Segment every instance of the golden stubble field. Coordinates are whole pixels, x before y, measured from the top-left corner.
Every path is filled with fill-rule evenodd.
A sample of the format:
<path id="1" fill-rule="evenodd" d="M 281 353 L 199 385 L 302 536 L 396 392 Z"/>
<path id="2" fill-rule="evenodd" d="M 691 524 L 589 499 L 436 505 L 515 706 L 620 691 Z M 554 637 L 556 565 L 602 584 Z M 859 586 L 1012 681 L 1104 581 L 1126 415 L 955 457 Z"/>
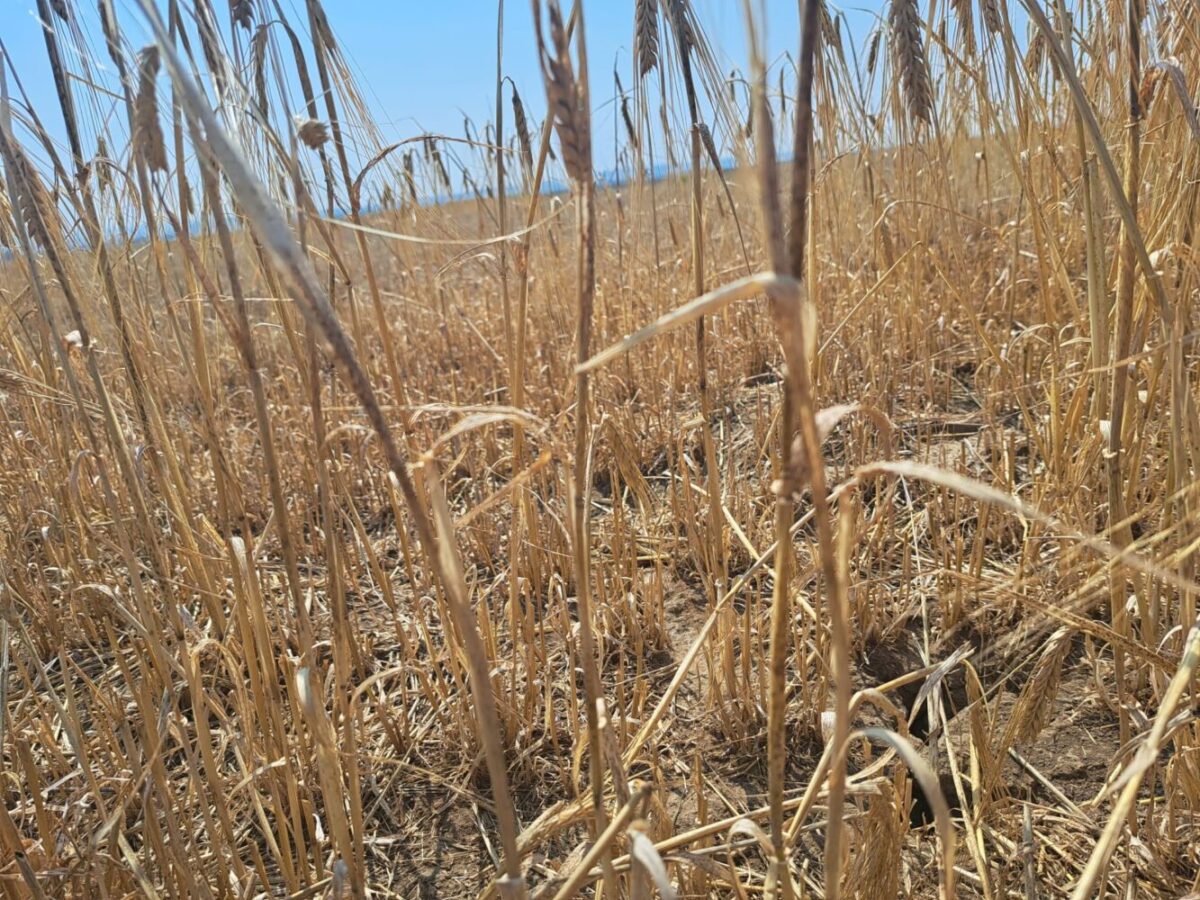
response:
<path id="1" fill-rule="evenodd" d="M 1184 897 L 1200 893 L 1200 727 L 1197 712 L 1195 315 L 1200 19 L 1192 2 L 890 1 L 870 35 L 851 35 L 834 5 L 804 0 L 794 54 L 765 68 L 753 50 L 731 93 L 703 21 L 685 0 L 629 2 L 634 66 L 614 87 L 586 83 L 586 17 L 537 4 L 542 84 L 497 83 L 499 122 L 467 123 L 465 136 L 382 134 L 372 121 L 337 42 L 338 10 L 189 0 L 150 10 L 44 1 L 46 71 L 4 71 L 0 104 L 0 578 L 0 893 L 7 897 L 1055 897 Z M 666 166 L 666 177 L 597 186 L 589 110 L 617 90 L 624 167 Z M 29 109 L 21 84 L 38 77 L 63 85 L 61 108 Z M 127 17 L 157 37 L 144 48 L 129 43 Z"/>

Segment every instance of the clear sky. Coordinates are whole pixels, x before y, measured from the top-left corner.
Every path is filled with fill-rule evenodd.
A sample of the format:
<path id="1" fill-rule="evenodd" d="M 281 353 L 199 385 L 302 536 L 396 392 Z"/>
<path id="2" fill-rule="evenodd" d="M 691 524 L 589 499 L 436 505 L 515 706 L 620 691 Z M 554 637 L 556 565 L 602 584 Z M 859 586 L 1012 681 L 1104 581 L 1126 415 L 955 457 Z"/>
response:
<path id="1" fill-rule="evenodd" d="M 464 113 L 480 124 L 494 117 L 497 0 L 327 0 L 325 7 L 331 25 L 387 140 L 399 140 L 427 132 L 462 135 Z M 634 0 L 584 0 L 597 148 L 610 147 L 614 118 L 612 70 L 615 62 L 626 88 L 630 83 Z M 53 135 L 63 134 L 36 11 L 36 0 L 0 0 L 0 33 L 24 85 Z M 505 0 L 504 73 L 514 79 L 532 116 L 539 120 L 545 104 L 537 59 L 530 0 Z M 746 68 L 747 51 L 740 0 L 692 0 L 723 71 Z M 794 0 L 752 0 L 758 9 L 764 8 L 768 63 L 781 60 L 786 49 L 795 57 L 798 40 L 798 3 Z M 846 18 L 844 32 L 859 48 L 875 24 L 882 2 L 861 2 L 839 8 Z M 122 25 L 135 47 L 147 42 L 134 0 L 115 0 Z M 280 0 L 293 23 L 306 23 L 303 0 Z M 228 7 L 224 0 L 212 0 L 220 23 L 227 28 Z M 90 20 L 95 18 L 95 2 L 83 0 L 75 7 Z M 611 166 L 611 154 L 597 150 L 596 167 Z M 505 97 L 506 128 L 511 128 L 511 110 Z M 106 57 L 94 63 L 108 69 Z M 94 50 L 104 55 L 98 37 Z"/>

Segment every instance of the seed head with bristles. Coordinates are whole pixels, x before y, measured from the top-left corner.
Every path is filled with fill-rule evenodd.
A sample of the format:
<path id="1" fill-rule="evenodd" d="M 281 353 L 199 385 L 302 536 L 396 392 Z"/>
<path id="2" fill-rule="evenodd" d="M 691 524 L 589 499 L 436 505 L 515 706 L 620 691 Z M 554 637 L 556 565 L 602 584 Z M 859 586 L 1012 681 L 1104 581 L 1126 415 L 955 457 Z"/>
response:
<path id="1" fill-rule="evenodd" d="M 326 50 L 331 53 L 336 52 L 337 46 L 325 12 L 320 3 L 315 1 L 310 4 L 318 37 Z"/>
<path id="2" fill-rule="evenodd" d="M 1026 743 L 1036 738 L 1043 728 L 1052 711 L 1060 683 L 1063 664 L 1071 648 L 1072 632 L 1066 628 L 1059 628 L 1048 640 L 1031 677 L 1022 690 L 1012 711 L 1012 725 L 1016 743 Z"/>
<path id="3" fill-rule="evenodd" d="M 920 22 L 917 0 L 892 0 L 889 9 L 889 19 L 893 57 L 899 73 L 902 92 L 910 114 L 914 120 L 930 123 L 932 119 L 932 91 L 927 61 L 920 32 Z"/>
<path id="4" fill-rule="evenodd" d="M 440 150 L 435 141 L 431 145 L 431 154 L 432 162 L 439 177 L 443 185 L 448 191 L 453 189 L 451 180 L 447 168 Z"/>
<path id="5" fill-rule="evenodd" d="M 895 785 L 885 779 L 881 781 L 879 793 L 870 800 L 867 812 L 858 822 L 861 839 L 853 856 L 847 884 L 856 888 L 850 895 L 860 897 L 890 897 L 901 896 L 899 874 L 902 870 L 901 855 L 905 824 L 901 815 Z"/>
<path id="6" fill-rule="evenodd" d="M 1157 95 L 1159 86 L 1166 77 L 1166 73 L 1160 67 L 1152 66 L 1145 69 L 1143 73 L 1138 92 L 1138 107 L 1144 111 L 1149 110 Z"/>
<path id="7" fill-rule="evenodd" d="M 878 53 L 882 35 L 882 31 L 878 28 L 873 30 L 869 38 L 868 43 L 866 57 L 866 68 L 869 76 L 873 77 L 876 69 L 878 58 Z"/>
<path id="8" fill-rule="evenodd" d="M 527 116 L 520 96 L 514 83 L 512 90 L 512 106 L 514 117 L 514 124 L 520 146 L 521 156 L 524 169 L 527 173 L 532 172 L 533 166 L 532 147 L 531 138 Z"/>
<path id="9" fill-rule="evenodd" d="M 989 33 L 998 34 L 1003 30 L 1003 20 L 997 0 L 980 0 L 980 5 L 982 17 L 984 24 Z"/>
<path id="10" fill-rule="evenodd" d="M 1030 41 L 1024 60 L 1025 67 L 1030 76 L 1035 79 L 1039 77 L 1045 57 L 1045 51 L 1046 47 L 1044 34 L 1038 31 Z"/>
<path id="11" fill-rule="evenodd" d="M 159 122 L 156 89 L 156 78 L 160 65 L 159 51 L 156 46 L 150 45 L 140 50 L 138 56 L 139 80 L 138 89 L 134 104 L 134 146 L 136 151 L 145 161 L 150 170 L 166 171 L 167 165 L 163 133 Z"/>
<path id="12" fill-rule="evenodd" d="M 297 135 L 301 142 L 311 149 L 317 149 L 329 140 L 328 126 L 324 122 L 314 119 L 296 116 Z"/>
<path id="13" fill-rule="evenodd" d="M 230 15 L 233 23 L 240 26 L 249 31 L 253 26 L 253 7 L 250 0 L 230 0 Z"/>
<path id="14" fill-rule="evenodd" d="M 255 35 L 252 42 L 253 74 L 255 101 L 262 115 L 266 118 L 268 111 L 268 106 L 266 76 L 266 54 L 268 33 L 267 29 L 260 29 Z"/>
<path id="15" fill-rule="evenodd" d="M 672 24 L 681 55 L 687 55 L 696 44 L 695 35 L 691 21 L 688 0 L 669 0 L 668 5 Z"/>
<path id="16" fill-rule="evenodd" d="M 1185 74 L 1177 58 L 1171 57 L 1156 63 L 1155 68 L 1165 73 L 1180 104 L 1186 121 L 1194 138 L 1200 141 L 1200 115 L 1198 115 L 1198 108 L 1189 91 Z"/>
<path id="17" fill-rule="evenodd" d="M 635 50 L 639 76 L 644 77 L 657 66 L 659 50 L 658 16 L 656 0 L 637 0 L 635 14 Z"/>
<path id="18" fill-rule="evenodd" d="M 93 166 L 96 172 L 97 182 L 103 192 L 112 189 L 112 173 L 110 167 L 110 152 L 106 141 L 103 135 L 99 135 L 97 139 L 97 151 Z"/>
<path id="19" fill-rule="evenodd" d="M 551 2 L 548 7 L 550 45 L 548 49 L 539 28 L 538 40 L 549 110 L 560 142 L 563 164 L 569 176 L 578 182 L 590 176 L 591 164 L 591 150 L 587 111 L 583 108 L 581 94 L 570 56 L 569 44 L 561 13 L 557 3 Z"/>
<path id="20" fill-rule="evenodd" d="M 720 159 L 711 131 L 706 123 L 700 122 L 696 127 L 702 143 L 711 162 L 715 169 L 719 171 L 722 169 Z"/>
<path id="21" fill-rule="evenodd" d="M 841 33 L 838 22 L 830 14 L 827 2 L 822 0 L 819 7 L 821 35 L 822 42 L 839 53 L 843 52 Z"/>
<path id="22" fill-rule="evenodd" d="M 414 163 L 414 155 L 412 150 L 405 152 L 403 159 L 403 163 L 405 182 L 410 202 L 414 204 L 417 202 L 417 193 L 415 180 Z"/>
<path id="23" fill-rule="evenodd" d="M 8 142 L 16 182 L 18 183 L 18 195 L 16 207 L 11 211 L 15 219 L 18 215 L 23 220 L 30 237 L 37 245 L 46 248 L 50 246 L 49 225 L 53 203 L 41 180 L 35 167 L 30 163 L 23 150 L 16 142 Z M 5 235 L 5 244 L 11 244 L 10 237 Z M 1 130 L 0 141 L 6 140 Z"/>
<path id="24" fill-rule="evenodd" d="M 971 0 L 950 0 L 950 5 L 954 12 L 958 25 L 958 33 L 968 56 L 973 56 L 976 51 L 976 44 L 974 20 L 972 9 Z"/>
<path id="25" fill-rule="evenodd" d="M 637 135 L 629 105 L 629 98 L 624 89 L 618 72 L 615 68 L 613 72 L 616 92 L 616 96 L 619 98 L 621 115 L 626 129 L 629 145 L 636 150 L 638 146 Z"/>
<path id="26" fill-rule="evenodd" d="M 630 146 L 636 150 L 638 146 L 638 141 L 636 131 L 629 106 L 629 98 L 625 95 L 621 95 L 621 113 L 626 128 Z"/>

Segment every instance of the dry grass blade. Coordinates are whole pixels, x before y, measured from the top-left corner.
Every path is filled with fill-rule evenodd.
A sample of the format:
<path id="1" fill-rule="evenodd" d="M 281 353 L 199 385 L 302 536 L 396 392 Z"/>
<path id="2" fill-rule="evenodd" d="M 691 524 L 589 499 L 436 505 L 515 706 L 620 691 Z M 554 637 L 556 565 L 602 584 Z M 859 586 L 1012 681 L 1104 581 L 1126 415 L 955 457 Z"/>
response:
<path id="1" fill-rule="evenodd" d="M 762 293 L 775 290 L 785 291 L 796 283 L 790 278 L 769 273 L 760 273 L 740 279 L 697 298 L 665 315 L 579 365 L 578 371 L 591 371 L 601 367 L 645 342 L 679 327 L 692 323 L 733 303 L 759 297 Z"/>
<path id="2" fill-rule="evenodd" d="M 957 473 L 926 464 L 898 460 L 874 462 L 859 468 L 858 473 L 860 477 L 888 474 L 918 479 L 940 485 L 977 500 L 1005 508 L 1023 517 L 1049 526 L 1063 536 L 1078 541 L 1103 557 L 1110 558 L 1134 570 L 1155 578 L 1182 591 L 1200 591 L 1200 585 L 1157 563 L 1133 551 L 1115 546 L 1102 538 L 1083 533 L 1066 525 L 1055 517 L 1039 510 L 1016 497 Z"/>
<path id="3" fill-rule="evenodd" d="M 675 900 L 677 894 L 672 884 L 663 859 L 649 837 L 642 830 L 630 828 L 630 855 L 648 872 L 656 887 L 662 900 Z"/>

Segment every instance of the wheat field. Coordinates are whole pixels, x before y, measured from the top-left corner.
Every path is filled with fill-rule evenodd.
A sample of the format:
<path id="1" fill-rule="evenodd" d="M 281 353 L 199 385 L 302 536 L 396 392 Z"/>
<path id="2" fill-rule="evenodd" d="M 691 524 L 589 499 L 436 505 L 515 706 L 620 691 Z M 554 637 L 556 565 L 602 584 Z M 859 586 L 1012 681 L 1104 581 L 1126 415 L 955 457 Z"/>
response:
<path id="1" fill-rule="evenodd" d="M 18 72 L 0 39 L 0 886 L 4 898 L 982 898 L 1200 898 L 1200 684 L 1197 301 L 1200 297 L 1200 10 L 1193 0 L 885 0 L 869 33 L 857 33 L 833 1 L 798 0 L 800 28 L 783 58 L 764 59 L 760 4 L 743 2 L 746 70 L 722 71 L 727 49 L 688 0 L 626 0 L 631 46 L 611 84 L 589 83 L 586 5 L 532 0 L 540 82 L 516 84 L 497 57 L 494 114 L 456 134 L 397 134 L 378 125 L 339 39 L 337 3 L 35 0 L 45 39 L 45 71 Z M 611 100 L 617 178 L 601 176 L 595 110 Z M 53 78 L 59 105 L 31 104 L 25 84 Z"/>

